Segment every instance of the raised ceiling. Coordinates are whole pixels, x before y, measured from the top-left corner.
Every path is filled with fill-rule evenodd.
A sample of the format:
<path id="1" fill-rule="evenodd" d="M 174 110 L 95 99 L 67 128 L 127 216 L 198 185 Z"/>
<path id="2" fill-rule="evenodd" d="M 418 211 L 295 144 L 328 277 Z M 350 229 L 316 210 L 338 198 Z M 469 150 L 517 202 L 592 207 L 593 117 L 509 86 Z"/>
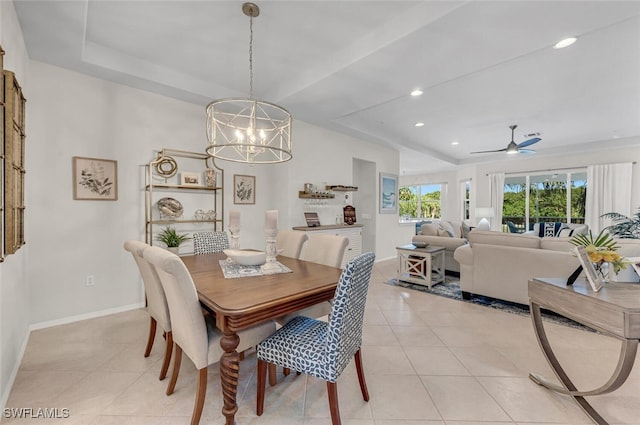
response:
<path id="1" fill-rule="evenodd" d="M 505 148 L 511 138 L 509 125 L 518 124 L 514 141 L 523 142 L 528 134 L 541 132 L 542 141 L 532 147 L 541 155 L 602 148 L 605 140 L 608 147 L 637 145 L 640 138 L 640 1 L 329 1 L 262 1 L 260 16 L 254 20 L 254 95 L 288 108 L 294 118 L 398 149 L 401 153 L 400 171 L 405 174 L 428 173 L 463 164 L 508 159 L 505 154 L 472 154 L 468 152 Z M 248 56 L 249 20 L 241 11 L 241 1 L 50 1 L 14 0 L 30 58 L 197 104 L 204 106 L 213 99 L 249 95 Z M 569 36 L 579 37 L 575 44 L 565 49 L 552 49 L 556 42 Z M 412 98 L 409 93 L 418 87 L 424 95 Z"/>

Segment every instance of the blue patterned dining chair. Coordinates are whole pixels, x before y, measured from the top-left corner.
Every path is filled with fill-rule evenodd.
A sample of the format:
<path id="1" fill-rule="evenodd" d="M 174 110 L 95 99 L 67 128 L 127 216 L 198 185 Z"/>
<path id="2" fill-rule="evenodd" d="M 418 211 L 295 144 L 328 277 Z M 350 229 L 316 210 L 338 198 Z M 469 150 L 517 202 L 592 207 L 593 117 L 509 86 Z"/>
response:
<path id="1" fill-rule="evenodd" d="M 258 416 L 263 414 L 267 366 L 273 364 L 287 368 L 325 380 L 327 384 L 330 412 L 333 425 L 340 425 L 340 419 L 337 390 L 337 379 L 354 356 L 361 391 L 365 401 L 369 400 L 362 364 L 361 351 L 363 320 L 367 294 L 375 257 L 374 253 L 365 253 L 348 262 L 343 271 L 336 289 L 329 321 L 325 322 L 304 316 L 295 317 L 272 335 L 260 342 L 257 347 L 258 366 L 257 371 L 257 401 L 256 412 Z"/>
<path id="2" fill-rule="evenodd" d="M 220 252 L 229 248 L 229 242 L 227 233 L 223 231 L 218 231 L 214 232 L 210 231 L 198 232 L 193 233 L 194 253 L 196 255 Z"/>
<path id="3" fill-rule="evenodd" d="M 155 269 L 148 261 L 143 258 L 143 251 L 151 245 L 135 240 L 128 240 L 124 242 L 124 249 L 131 253 L 137 265 L 142 278 L 145 292 L 147 307 L 147 311 L 150 316 L 150 328 L 146 348 L 144 353 L 144 357 L 148 357 L 152 349 L 155 338 L 157 323 L 161 326 L 166 343 L 164 359 L 159 378 L 161 380 L 165 379 L 170 362 L 173 346 L 173 342 L 170 317 L 166 297 Z"/>

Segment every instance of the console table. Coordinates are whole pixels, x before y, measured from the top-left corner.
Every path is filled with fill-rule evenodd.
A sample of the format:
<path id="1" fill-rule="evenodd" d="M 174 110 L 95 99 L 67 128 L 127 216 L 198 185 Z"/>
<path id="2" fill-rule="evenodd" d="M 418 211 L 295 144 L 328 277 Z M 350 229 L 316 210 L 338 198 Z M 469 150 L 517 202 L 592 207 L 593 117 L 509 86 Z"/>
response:
<path id="1" fill-rule="evenodd" d="M 609 425 L 587 401 L 583 397 L 609 393 L 620 387 L 627 379 L 633 366 L 640 337 L 640 285 L 636 283 L 607 282 L 599 292 L 593 292 L 585 279 L 577 279 L 573 285 L 566 285 L 566 279 L 530 279 L 528 286 L 532 322 L 540 346 L 549 364 L 563 386 L 556 385 L 533 373 L 529 375 L 531 380 L 551 390 L 572 396 L 592 420 L 598 425 Z M 541 308 L 549 309 L 621 341 L 621 348 L 618 363 L 611 378 L 599 388 L 583 391 L 576 388 L 560 364 L 553 351 L 546 335 L 541 317 Z"/>
<path id="2" fill-rule="evenodd" d="M 398 265 L 398 275 L 396 279 L 427 286 L 429 288 L 438 283 L 443 283 L 445 279 L 445 264 L 444 260 L 445 248 L 438 246 L 428 246 L 423 248 L 419 248 L 411 244 L 396 247 L 397 251 Z"/>

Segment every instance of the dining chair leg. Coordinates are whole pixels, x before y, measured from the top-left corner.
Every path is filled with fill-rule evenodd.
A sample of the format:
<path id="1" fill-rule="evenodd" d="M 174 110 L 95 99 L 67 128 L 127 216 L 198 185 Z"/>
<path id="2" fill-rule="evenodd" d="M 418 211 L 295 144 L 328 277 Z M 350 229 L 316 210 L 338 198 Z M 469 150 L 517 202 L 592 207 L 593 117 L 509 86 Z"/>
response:
<path id="1" fill-rule="evenodd" d="M 359 348 L 355 355 L 355 361 L 357 372 L 359 382 L 364 401 L 369 401 L 369 396 L 364 374 L 361 355 L 361 351 Z"/>
<path id="2" fill-rule="evenodd" d="M 167 388 L 166 394 L 171 395 L 174 391 L 178 376 L 182 358 L 182 349 L 178 344 L 174 344 L 175 348 L 174 361 L 173 366 L 173 370 L 171 378 Z"/>
<path id="3" fill-rule="evenodd" d="M 144 357 L 149 357 L 154 342 L 157 324 L 157 321 L 152 317 L 150 317 L 150 326 L 147 344 L 145 350 Z"/>
<path id="4" fill-rule="evenodd" d="M 338 401 L 337 383 L 327 382 L 327 388 L 332 425 L 341 425 L 341 421 L 340 417 Z"/>
<path id="5" fill-rule="evenodd" d="M 258 359 L 257 366 L 257 393 L 256 412 L 257 416 L 261 416 L 263 412 L 264 404 L 265 390 L 266 382 L 266 377 L 267 365 L 271 371 L 271 365 L 275 371 L 275 365 L 266 362 L 262 360 Z"/>
<path id="6" fill-rule="evenodd" d="M 271 386 L 275 386 L 277 382 L 277 375 L 276 377 L 277 372 L 276 365 L 272 363 L 268 363 L 269 384 Z"/>
<path id="7" fill-rule="evenodd" d="M 290 373 L 290 369 L 288 368 L 283 367 L 283 374 L 284 376 L 288 376 Z"/>
<path id="8" fill-rule="evenodd" d="M 160 380 L 164 380 L 166 377 L 170 362 L 172 354 L 173 349 L 173 345 L 172 332 L 170 331 L 165 333 L 166 344 L 165 351 L 164 359 L 159 378 Z"/>
<path id="9" fill-rule="evenodd" d="M 202 414 L 205 399 L 206 395 L 207 383 L 207 366 L 198 371 L 197 385 L 197 389 L 193 412 L 191 421 L 191 425 L 198 425 Z"/>

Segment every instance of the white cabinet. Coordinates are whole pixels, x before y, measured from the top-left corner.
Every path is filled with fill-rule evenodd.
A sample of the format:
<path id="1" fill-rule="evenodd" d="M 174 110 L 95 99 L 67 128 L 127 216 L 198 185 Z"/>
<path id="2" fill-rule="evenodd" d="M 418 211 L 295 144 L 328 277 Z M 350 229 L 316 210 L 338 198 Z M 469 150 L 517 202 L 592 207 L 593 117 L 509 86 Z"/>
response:
<path id="1" fill-rule="evenodd" d="M 356 257 L 362 253 L 362 225 L 356 225 L 319 226 L 311 228 L 309 227 L 295 227 L 292 229 L 304 231 L 311 237 L 315 234 L 321 233 L 338 235 L 347 237 L 349 239 L 349 243 L 346 249 L 341 267 L 345 266 L 347 262 Z"/>

